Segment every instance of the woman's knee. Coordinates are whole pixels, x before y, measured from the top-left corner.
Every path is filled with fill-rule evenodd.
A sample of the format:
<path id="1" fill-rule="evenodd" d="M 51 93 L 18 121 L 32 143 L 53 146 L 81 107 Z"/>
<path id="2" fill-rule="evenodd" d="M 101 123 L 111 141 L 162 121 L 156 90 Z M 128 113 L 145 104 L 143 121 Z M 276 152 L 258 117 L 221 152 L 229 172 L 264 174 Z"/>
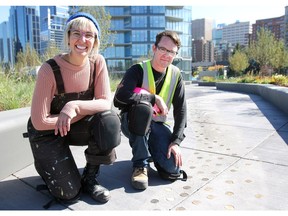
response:
<path id="1" fill-rule="evenodd" d="M 111 150 L 119 145 L 121 141 L 121 126 L 119 116 L 113 110 L 109 110 L 99 113 L 98 113 L 94 116 L 93 123 L 93 134 L 94 140 L 100 151 L 102 152 L 106 151 Z"/>

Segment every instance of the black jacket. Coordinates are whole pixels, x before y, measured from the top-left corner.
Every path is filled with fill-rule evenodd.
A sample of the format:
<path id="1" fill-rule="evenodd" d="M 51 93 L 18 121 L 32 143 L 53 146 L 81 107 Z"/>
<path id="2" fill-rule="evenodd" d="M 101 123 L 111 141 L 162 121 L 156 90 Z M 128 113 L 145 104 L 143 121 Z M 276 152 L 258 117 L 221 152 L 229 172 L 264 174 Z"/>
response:
<path id="1" fill-rule="evenodd" d="M 115 93 L 114 100 L 114 106 L 118 108 L 123 112 L 128 111 L 129 106 L 140 100 L 149 101 L 154 107 L 155 101 L 155 95 L 151 94 L 150 95 L 144 94 L 136 94 L 132 91 L 137 87 L 141 87 L 143 80 L 143 70 L 140 64 L 135 64 L 129 68 L 126 72 Z M 181 75 L 177 84 L 172 102 L 173 108 L 174 126 L 172 135 L 171 142 L 175 143 L 179 145 L 185 137 L 184 133 L 184 129 L 187 125 L 187 111 L 185 95 L 185 86 Z M 164 82 L 166 73 L 165 74 L 158 72 L 152 68 L 155 82 L 156 90 L 156 94 L 159 94 L 160 91 Z"/>

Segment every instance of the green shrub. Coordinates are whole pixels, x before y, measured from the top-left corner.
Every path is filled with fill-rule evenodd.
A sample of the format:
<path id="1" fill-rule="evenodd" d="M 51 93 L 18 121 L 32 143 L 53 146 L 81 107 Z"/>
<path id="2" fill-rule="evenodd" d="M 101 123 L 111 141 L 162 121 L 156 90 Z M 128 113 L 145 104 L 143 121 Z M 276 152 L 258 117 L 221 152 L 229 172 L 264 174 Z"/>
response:
<path id="1" fill-rule="evenodd" d="M 272 84 L 280 86 L 288 87 L 288 77 L 283 75 L 279 75 L 275 74 L 277 75 L 267 76 L 258 76 L 248 75 L 234 78 L 234 77 L 225 80 L 221 80 L 221 82 L 230 82 L 243 83 L 247 83 L 266 84 Z"/>
<path id="2" fill-rule="evenodd" d="M 277 75 L 273 75 L 272 78 L 272 80 L 271 84 L 279 85 L 280 86 L 284 86 L 288 87 L 288 77 L 286 76 L 275 74 Z"/>
<path id="3" fill-rule="evenodd" d="M 27 75 L 21 75 L 17 74 L 9 75 L 5 75 L 1 74 L 0 77 L 0 111 L 8 110 L 25 107 L 30 106 L 33 92 L 35 84 L 35 78 L 32 77 Z"/>
<path id="4" fill-rule="evenodd" d="M 205 82 L 215 82 L 215 80 L 216 82 L 215 77 L 208 76 L 204 76 L 200 78 L 202 79 L 201 80 Z"/>
<path id="5" fill-rule="evenodd" d="M 12 74 L 11 73 L 7 75 L 3 74 L 0 74 L 0 111 L 15 109 L 20 108 L 27 107 L 31 106 L 31 103 L 34 89 L 35 85 L 35 77 L 27 75 L 24 75 L 20 73 Z M 111 75 L 110 80 L 111 92 L 115 91 L 121 79 L 121 77 Z"/>

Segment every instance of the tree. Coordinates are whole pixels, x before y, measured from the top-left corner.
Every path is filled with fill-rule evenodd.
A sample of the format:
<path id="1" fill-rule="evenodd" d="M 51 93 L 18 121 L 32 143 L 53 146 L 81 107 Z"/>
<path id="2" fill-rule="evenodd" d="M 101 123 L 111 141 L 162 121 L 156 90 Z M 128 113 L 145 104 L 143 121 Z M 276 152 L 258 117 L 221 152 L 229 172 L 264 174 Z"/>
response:
<path id="1" fill-rule="evenodd" d="M 255 41 L 251 42 L 250 46 L 247 50 L 247 51 L 249 58 L 254 60 L 259 63 L 260 69 L 260 74 L 263 75 L 272 75 L 272 74 L 275 68 L 277 70 L 288 65 L 288 55 L 284 45 L 283 41 L 279 41 L 275 39 L 274 35 L 268 30 L 264 28 L 261 28 L 257 33 L 257 41 Z"/>
<path id="2" fill-rule="evenodd" d="M 235 50 L 235 54 L 230 57 L 229 58 L 230 68 L 235 71 L 235 75 L 241 75 L 244 70 L 249 66 L 248 58 L 246 54 L 242 51 L 237 50 L 236 52 Z"/>
<path id="3" fill-rule="evenodd" d="M 232 54 L 233 56 L 236 52 L 237 51 L 241 51 L 245 48 L 242 46 L 238 43 L 237 43 L 233 50 Z"/>
<path id="4" fill-rule="evenodd" d="M 99 50 L 102 51 L 109 47 L 113 46 L 113 43 L 116 37 L 115 32 L 108 31 L 111 25 L 111 15 L 105 11 L 105 10 L 104 6 L 75 6 L 75 10 L 78 11 L 89 13 L 93 16 L 94 16 L 98 23 L 100 27 L 101 31 L 101 37 L 100 41 L 101 41 Z"/>
<path id="5" fill-rule="evenodd" d="M 281 39 L 280 41 L 277 42 L 275 46 L 275 55 L 271 57 L 271 64 L 273 68 L 275 68 L 276 71 L 279 71 L 284 68 L 288 66 L 288 53 L 284 43 Z"/>

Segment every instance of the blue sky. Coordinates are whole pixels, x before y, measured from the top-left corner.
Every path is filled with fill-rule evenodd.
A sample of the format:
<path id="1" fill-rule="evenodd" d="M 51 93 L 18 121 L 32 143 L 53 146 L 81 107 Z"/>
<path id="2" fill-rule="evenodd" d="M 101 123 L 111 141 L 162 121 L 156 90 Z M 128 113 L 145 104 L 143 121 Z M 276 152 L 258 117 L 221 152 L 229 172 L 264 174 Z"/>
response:
<path id="1" fill-rule="evenodd" d="M 205 18 L 210 18 L 216 20 L 216 24 L 223 23 L 230 24 L 235 22 L 237 19 L 241 22 L 250 21 L 250 24 L 254 24 L 257 19 L 263 19 L 283 16 L 285 13 L 285 6 L 288 6 L 288 0 L 268 0 L 260 2 L 261 1 L 245 0 L 238 0 L 236 3 L 231 0 L 227 2 L 223 0 L 215 0 L 215 3 L 207 4 L 200 4 L 193 6 L 192 4 L 192 19 Z M 216 6 L 216 1 L 220 3 Z"/>
<path id="2" fill-rule="evenodd" d="M 230 24 L 235 22 L 237 19 L 241 22 L 248 21 L 255 24 L 255 20 L 283 16 L 285 13 L 285 6 L 288 6 L 288 0 L 267 0 L 262 2 L 250 0 L 182 0 L 178 1 L 174 0 L 162 0 L 158 1 L 152 0 L 138 0 L 136 4 L 132 1 L 134 5 L 192 5 L 192 19 L 206 18 L 210 18 L 215 20 L 217 24 L 222 23 Z M 8 9 L 10 5 L 24 5 L 22 4 L 14 0 L 10 0 L 8 4 L 4 5 L 1 2 L 0 9 L 0 23 L 8 20 L 9 13 Z M 69 2 L 61 0 L 49 0 L 49 5 L 79 5 L 79 1 L 83 5 L 91 5 L 91 2 L 88 0 L 69 0 Z M 123 0 L 119 1 L 111 0 L 106 0 L 99 4 L 106 5 L 131 5 L 131 0 Z M 30 0 L 26 0 L 25 5 L 35 5 L 35 1 Z M 37 1 L 38 5 L 48 5 L 42 0 Z"/>
<path id="3" fill-rule="evenodd" d="M 0 23 L 4 21 L 8 21 L 9 11 L 9 6 L 0 6 Z"/>

